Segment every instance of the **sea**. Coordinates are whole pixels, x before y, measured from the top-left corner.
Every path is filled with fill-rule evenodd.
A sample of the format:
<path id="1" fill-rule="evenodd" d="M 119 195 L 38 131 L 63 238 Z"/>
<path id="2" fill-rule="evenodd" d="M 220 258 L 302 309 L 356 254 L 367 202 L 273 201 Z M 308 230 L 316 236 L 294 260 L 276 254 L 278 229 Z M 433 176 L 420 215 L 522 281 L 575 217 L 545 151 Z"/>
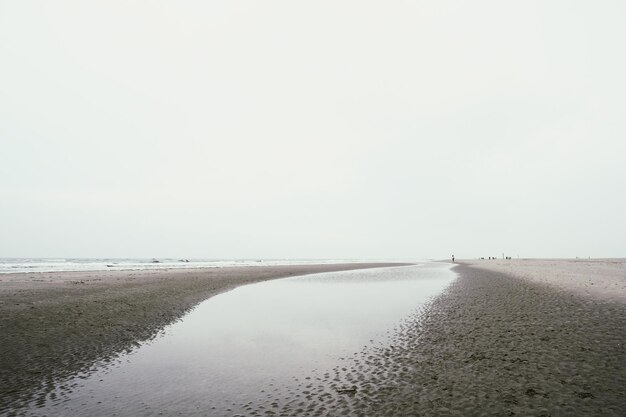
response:
<path id="1" fill-rule="evenodd" d="M 94 271 L 117 270 L 143 270 L 168 268 L 172 269 L 195 268 L 218 268 L 242 266 L 265 266 L 349 263 L 366 262 L 380 262 L 385 260 L 332 259 L 232 259 L 228 260 L 218 259 L 157 258 L 0 258 L 0 274 L 19 273 L 61 272 L 68 271 Z"/>

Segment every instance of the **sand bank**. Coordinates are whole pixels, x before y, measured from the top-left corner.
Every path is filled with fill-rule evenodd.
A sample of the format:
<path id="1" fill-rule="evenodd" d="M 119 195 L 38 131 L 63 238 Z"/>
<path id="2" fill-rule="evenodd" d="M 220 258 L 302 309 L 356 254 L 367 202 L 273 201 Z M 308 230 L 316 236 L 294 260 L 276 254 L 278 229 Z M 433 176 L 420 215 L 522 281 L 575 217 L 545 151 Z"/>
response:
<path id="1" fill-rule="evenodd" d="M 345 364 L 332 370 L 298 377 L 293 387 L 287 388 L 287 395 L 271 394 L 266 404 L 250 408 L 250 415 L 263 415 L 268 411 L 283 416 L 482 416 L 621 416 L 626 408 L 626 397 L 622 394 L 626 383 L 626 305 L 620 302 L 604 300 L 496 272 L 462 265 L 456 267 L 459 277 L 444 294 L 438 297 L 427 307 L 406 320 L 392 333 L 388 346 L 367 346 L 345 359 Z"/>
<path id="2" fill-rule="evenodd" d="M 519 259 L 505 260 L 499 259 L 497 260 L 463 260 L 458 263 L 473 267 L 505 273 L 513 276 L 548 285 L 598 299 L 611 300 L 626 303 L 626 259 Z"/>
<path id="3" fill-rule="evenodd" d="M 87 370 L 96 361 L 109 360 L 119 353 L 133 348 L 138 342 L 149 339 L 165 326 L 179 318 L 200 301 L 240 285 L 276 278 L 323 272 L 400 265 L 396 264 L 338 264 L 334 265 L 309 265 L 258 267 L 240 267 L 191 270 L 187 269 L 132 271 L 77 272 L 0 275 L 0 334 L 2 338 L 0 345 L 0 414 L 32 398 L 37 391 L 40 396 L 51 390 L 55 382 L 82 370 Z"/>

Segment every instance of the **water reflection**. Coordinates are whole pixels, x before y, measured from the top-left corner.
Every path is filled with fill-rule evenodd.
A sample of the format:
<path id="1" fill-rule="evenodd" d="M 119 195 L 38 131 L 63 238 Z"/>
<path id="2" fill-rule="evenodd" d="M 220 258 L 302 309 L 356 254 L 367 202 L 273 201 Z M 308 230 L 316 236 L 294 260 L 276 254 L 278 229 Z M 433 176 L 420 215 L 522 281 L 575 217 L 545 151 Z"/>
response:
<path id="1" fill-rule="evenodd" d="M 416 266 L 327 273 L 276 280 L 245 286 L 212 298 L 202 303 L 182 320 L 166 329 L 164 336 L 122 357 L 117 365 L 99 370 L 85 379 L 77 379 L 68 383 L 77 387 L 70 393 L 57 392 L 57 399 L 48 401 L 44 408 L 30 410 L 34 414 L 133 415 L 178 414 L 232 415 L 245 403 L 261 400 L 266 390 L 279 390 L 287 386 L 294 377 L 316 370 L 332 368 L 343 355 L 349 355 L 368 344 L 384 341 L 386 332 L 431 297 L 444 289 L 455 277 L 447 265 L 429 263 Z"/>

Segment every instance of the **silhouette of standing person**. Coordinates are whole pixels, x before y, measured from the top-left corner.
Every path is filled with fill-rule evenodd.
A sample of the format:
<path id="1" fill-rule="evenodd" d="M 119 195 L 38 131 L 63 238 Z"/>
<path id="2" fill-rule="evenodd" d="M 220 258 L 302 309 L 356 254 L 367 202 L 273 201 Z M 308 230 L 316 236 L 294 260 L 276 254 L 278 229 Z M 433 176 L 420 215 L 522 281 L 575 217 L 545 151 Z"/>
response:
<path id="1" fill-rule="evenodd" d="M 455 262 L 455 258 L 453 253 L 452 258 L 452 262 L 454 263 Z"/>

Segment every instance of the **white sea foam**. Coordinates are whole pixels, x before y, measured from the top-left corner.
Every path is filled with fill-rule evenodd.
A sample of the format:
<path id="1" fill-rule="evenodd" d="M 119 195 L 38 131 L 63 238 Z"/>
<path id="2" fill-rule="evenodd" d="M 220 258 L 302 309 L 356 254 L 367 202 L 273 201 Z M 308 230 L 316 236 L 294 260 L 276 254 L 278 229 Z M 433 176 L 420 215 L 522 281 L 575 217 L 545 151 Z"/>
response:
<path id="1" fill-rule="evenodd" d="M 147 259 L 85 258 L 0 258 L 0 274 L 17 273 L 30 273 L 76 271 L 134 270 L 173 268 L 217 268 L 242 266 L 302 265 L 364 262 L 364 260 L 346 259 L 324 259 L 294 260 L 277 259 L 269 260 L 245 260 L 187 259 L 155 258 Z M 365 262 L 374 262 L 372 259 Z"/>

